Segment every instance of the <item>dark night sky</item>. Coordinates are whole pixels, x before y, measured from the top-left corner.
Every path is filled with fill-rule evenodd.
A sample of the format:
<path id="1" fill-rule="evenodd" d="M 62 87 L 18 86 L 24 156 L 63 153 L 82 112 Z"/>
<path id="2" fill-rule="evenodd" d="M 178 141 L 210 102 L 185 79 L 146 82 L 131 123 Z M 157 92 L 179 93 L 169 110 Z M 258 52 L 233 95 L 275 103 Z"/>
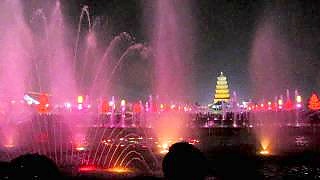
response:
<path id="1" fill-rule="evenodd" d="M 281 64 L 281 68 L 276 68 L 275 71 L 283 71 L 290 83 L 285 83 L 288 81 L 279 81 L 274 93 L 269 95 L 280 94 L 284 94 L 286 88 L 293 89 L 297 88 L 301 90 L 303 94 L 308 94 L 312 90 L 318 91 L 320 86 L 319 61 L 319 55 L 320 9 L 319 2 L 315 1 L 240 1 L 194 0 L 192 3 L 195 36 L 193 68 L 194 94 L 193 100 L 205 103 L 209 103 L 212 97 L 217 75 L 221 71 L 225 72 L 229 79 L 230 86 L 232 91 L 237 91 L 240 97 L 247 98 L 251 96 L 254 90 L 250 76 L 250 60 L 253 42 L 260 22 L 266 19 L 270 19 L 271 23 L 275 24 L 275 30 L 291 54 L 288 60 L 281 62 L 276 62 Z M 127 0 L 123 1 L 117 0 L 62 0 L 63 12 L 67 21 L 74 30 L 76 29 L 82 5 L 88 5 L 91 18 L 101 17 L 105 23 L 105 28 L 99 31 L 106 31 L 110 35 L 115 35 L 121 32 L 125 31 L 135 36 L 137 42 L 149 43 L 146 28 L 148 22 L 145 22 L 144 5 L 147 0 Z M 127 85 L 124 93 L 128 96 L 142 95 L 136 92 L 144 92 L 144 84 L 137 87 Z M 33 0 L 33 5 L 42 6 L 39 0 Z M 100 39 L 103 39 L 103 33 L 100 33 Z M 291 71 L 286 74 L 285 71 Z"/>

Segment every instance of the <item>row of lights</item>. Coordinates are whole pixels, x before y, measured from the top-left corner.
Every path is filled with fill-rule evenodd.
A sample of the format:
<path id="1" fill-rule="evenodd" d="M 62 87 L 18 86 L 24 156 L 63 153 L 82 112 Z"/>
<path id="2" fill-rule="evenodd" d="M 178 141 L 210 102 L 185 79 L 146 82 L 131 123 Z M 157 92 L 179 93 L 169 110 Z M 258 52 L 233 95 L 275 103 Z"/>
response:
<path id="1" fill-rule="evenodd" d="M 271 101 L 268 101 L 266 105 L 263 103 L 261 103 L 259 107 L 259 105 L 249 105 L 248 108 L 249 111 L 254 110 L 273 110 L 283 110 L 281 109 L 289 110 L 293 109 L 293 105 L 291 101 L 289 99 L 284 103 L 282 98 L 279 98 L 276 103 L 272 103 Z M 295 105 L 296 109 L 300 109 L 302 106 L 302 97 L 299 95 L 297 95 L 295 99 Z"/>

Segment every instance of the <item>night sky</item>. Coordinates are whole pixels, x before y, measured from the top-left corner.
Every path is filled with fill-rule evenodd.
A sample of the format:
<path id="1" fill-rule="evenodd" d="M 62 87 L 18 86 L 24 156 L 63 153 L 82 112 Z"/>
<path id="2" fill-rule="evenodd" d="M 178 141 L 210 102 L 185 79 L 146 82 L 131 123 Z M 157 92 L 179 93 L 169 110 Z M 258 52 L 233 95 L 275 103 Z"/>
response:
<path id="1" fill-rule="evenodd" d="M 236 1 L 194 0 L 192 4 L 192 12 L 191 17 L 193 25 L 194 37 L 190 37 L 194 40 L 194 55 L 192 63 L 192 72 L 189 79 L 193 81 L 194 93 L 190 99 L 194 102 L 209 103 L 212 98 L 217 76 L 222 70 L 229 79 L 231 91 L 237 91 L 238 95 L 245 99 L 251 97 L 270 98 L 275 95 L 285 94 L 285 89 L 299 89 L 303 95 L 308 95 L 312 90 L 319 91 L 320 83 L 319 65 L 320 15 L 320 1 Z M 149 44 L 147 27 L 150 26 L 145 9 L 146 0 L 128 0 L 124 1 L 114 0 L 65 0 L 61 1 L 64 15 L 72 30 L 76 31 L 82 5 L 88 5 L 92 20 L 98 18 L 102 22 L 98 29 L 100 45 L 106 45 L 110 38 L 124 31 L 129 33 L 135 37 L 137 42 Z M 272 24 L 273 29 L 277 35 L 271 38 L 276 38 L 275 42 L 281 42 L 289 55 L 287 59 L 283 60 L 275 58 L 276 63 L 265 62 L 265 66 L 276 65 L 270 74 L 281 74 L 280 80 L 274 84 L 278 87 L 270 87 L 271 94 L 260 95 L 255 93 L 254 78 L 252 78 L 252 65 L 251 61 L 254 42 L 257 30 L 264 26 L 263 21 Z M 146 83 L 148 74 L 139 75 L 139 79 L 145 79 L 132 83 L 137 77 L 136 71 L 130 75 L 130 69 L 137 69 L 146 62 L 138 58 L 133 58 L 129 65 L 122 67 L 123 73 L 127 73 L 128 78 L 123 80 L 125 84 L 121 86 L 122 95 L 127 96 L 130 100 L 149 92 L 150 83 Z M 26 2 L 26 14 L 40 7 L 50 9 L 47 3 L 39 0 L 31 0 Z M 261 81 L 268 81 L 268 77 L 263 77 Z M 276 77 L 269 80 L 278 81 Z M 268 87 L 274 83 L 266 83 Z M 263 63 L 258 68 L 264 68 Z M 267 56 L 264 61 L 269 61 Z M 268 33 L 268 30 L 261 30 Z"/>

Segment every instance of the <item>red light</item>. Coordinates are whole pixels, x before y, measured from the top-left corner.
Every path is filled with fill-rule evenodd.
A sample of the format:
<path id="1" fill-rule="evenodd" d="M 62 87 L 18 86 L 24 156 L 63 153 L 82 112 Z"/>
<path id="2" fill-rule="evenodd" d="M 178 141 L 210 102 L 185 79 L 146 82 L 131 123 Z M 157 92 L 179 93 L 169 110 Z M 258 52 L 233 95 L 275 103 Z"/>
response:
<path id="1" fill-rule="evenodd" d="M 274 112 L 277 108 L 277 103 L 273 103 L 271 107 L 271 108 Z"/>
<path id="2" fill-rule="evenodd" d="M 39 104 L 37 108 L 38 108 L 38 112 L 41 113 L 48 113 L 49 111 L 49 102 L 48 95 L 46 94 L 40 94 L 39 99 Z"/>
<path id="3" fill-rule="evenodd" d="M 154 112 L 158 112 L 158 108 L 157 104 L 152 104 L 151 111 Z"/>
<path id="4" fill-rule="evenodd" d="M 105 99 L 102 103 L 101 107 L 101 111 L 102 113 L 106 113 L 109 112 L 109 105 Z"/>
<path id="5" fill-rule="evenodd" d="M 318 97 L 317 94 L 313 93 L 312 94 L 309 100 L 308 104 L 308 108 L 311 110 L 320 110 L 320 102 Z"/>
<path id="6" fill-rule="evenodd" d="M 293 104 L 291 100 L 289 99 L 285 102 L 284 107 L 284 109 L 287 110 L 292 110 L 293 108 Z"/>
<path id="7" fill-rule="evenodd" d="M 49 100 L 48 99 L 48 95 L 44 94 L 41 94 L 39 97 L 39 103 L 42 104 L 48 104 Z"/>
<path id="8" fill-rule="evenodd" d="M 87 166 L 83 166 L 79 168 L 79 171 L 84 172 L 95 171 L 97 168 L 96 167 L 91 165 L 92 166 L 89 165 Z"/>
<path id="9" fill-rule="evenodd" d="M 139 103 L 137 103 L 133 105 L 133 112 L 136 113 L 140 113 L 141 111 L 141 107 Z"/>

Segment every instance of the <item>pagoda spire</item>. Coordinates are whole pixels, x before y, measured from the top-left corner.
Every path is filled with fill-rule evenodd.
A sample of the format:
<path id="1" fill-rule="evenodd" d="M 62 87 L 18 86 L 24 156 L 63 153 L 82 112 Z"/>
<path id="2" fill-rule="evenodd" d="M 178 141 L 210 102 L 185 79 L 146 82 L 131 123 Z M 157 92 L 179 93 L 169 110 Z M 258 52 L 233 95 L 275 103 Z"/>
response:
<path id="1" fill-rule="evenodd" d="M 213 103 L 221 102 L 225 102 L 228 103 L 230 99 L 229 86 L 228 87 L 227 77 L 222 73 L 224 72 L 220 72 L 220 74 L 217 78 L 217 82 L 215 90 L 214 100 Z"/>

